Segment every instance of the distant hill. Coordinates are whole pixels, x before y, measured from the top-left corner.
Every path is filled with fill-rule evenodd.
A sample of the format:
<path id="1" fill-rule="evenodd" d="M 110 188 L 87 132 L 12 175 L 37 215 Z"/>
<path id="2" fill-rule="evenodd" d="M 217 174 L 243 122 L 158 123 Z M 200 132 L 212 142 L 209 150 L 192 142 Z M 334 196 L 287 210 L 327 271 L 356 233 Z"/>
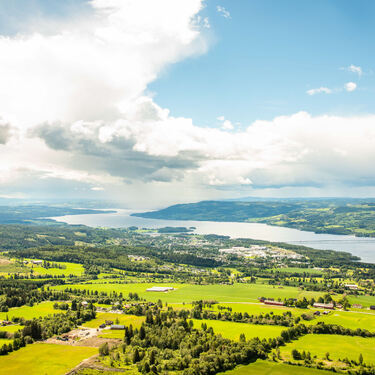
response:
<path id="1" fill-rule="evenodd" d="M 157 211 L 132 214 L 134 216 L 157 219 L 180 220 L 215 221 L 222 222 L 257 222 L 288 227 L 320 233 L 341 234 L 352 234 L 359 236 L 375 237 L 375 199 L 337 198 L 322 198 L 320 199 L 297 199 L 251 201 L 204 201 L 196 203 L 174 205 Z"/>

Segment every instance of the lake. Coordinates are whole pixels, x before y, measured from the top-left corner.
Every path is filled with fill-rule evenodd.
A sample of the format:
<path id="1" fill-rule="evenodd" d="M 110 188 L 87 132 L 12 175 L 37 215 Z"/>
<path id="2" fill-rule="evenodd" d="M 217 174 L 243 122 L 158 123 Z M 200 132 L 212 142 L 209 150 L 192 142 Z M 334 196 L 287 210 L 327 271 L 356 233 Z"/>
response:
<path id="1" fill-rule="evenodd" d="M 201 234 L 211 234 L 226 235 L 235 238 L 249 238 L 269 241 L 284 242 L 292 244 L 299 244 L 318 249 L 328 249 L 340 251 L 346 251 L 360 257 L 363 261 L 368 262 L 375 263 L 375 238 L 368 238 L 343 235 L 317 234 L 310 232 L 289 228 L 272 226 L 266 224 L 256 223 L 221 222 L 199 221 L 189 221 L 167 220 L 151 219 L 129 216 L 135 210 L 116 209 L 116 213 L 73 215 L 51 218 L 69 224 L 81 224 L 93 227 L 112 227 L 116 228 L 123 227 L 136 226 L 142 228 L 157 228 L 169 226 L 184 227 L 196 227 L 194 233 Z"/>

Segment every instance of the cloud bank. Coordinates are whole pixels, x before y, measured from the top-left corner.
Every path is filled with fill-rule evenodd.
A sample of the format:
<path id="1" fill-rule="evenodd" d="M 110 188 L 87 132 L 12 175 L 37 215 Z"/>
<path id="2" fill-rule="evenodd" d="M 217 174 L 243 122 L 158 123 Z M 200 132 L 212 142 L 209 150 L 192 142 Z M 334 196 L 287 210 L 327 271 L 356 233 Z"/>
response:
<path id="1" fill-rule="evenodd" d="M 375 171 L 371 162 L 375 157 L 375 116 L 348 118 L 333 116 L 314 117 L 304 112 L 278 117 L 270 121 L 257 121 L 239 129 L 220 115 L 220 128 L 202 128 L 193 123 L 192 119 L 172 116 L 167 108 L 161 108 L 147 92 L 147 87 L 166 67 L 190 56 L 204 53 L 208 46 L 203 32 L 209 25 L 208 20 L 199 16 L 204 4 L 201 0 L 91 0 L 92 13 L 84 18 L 57 25 L 53 32 L 44 28 L 31 34 L 0 38 L 0 178 L 0 194 L 5 195 L 23 193 L 34 195 L 88 196 L 107 193 L 123 201 L 159 205 L 163 202 L 182 201 L 220 196 L 223 190 L 284 188 L 319 187 L 330 185 L 371 186 L 375 180 Z M 329 88 L 310 89 L 308 94 L 331 93 Z M 353 86 L 347 86 L 347 91 L 353 91 Z"/>

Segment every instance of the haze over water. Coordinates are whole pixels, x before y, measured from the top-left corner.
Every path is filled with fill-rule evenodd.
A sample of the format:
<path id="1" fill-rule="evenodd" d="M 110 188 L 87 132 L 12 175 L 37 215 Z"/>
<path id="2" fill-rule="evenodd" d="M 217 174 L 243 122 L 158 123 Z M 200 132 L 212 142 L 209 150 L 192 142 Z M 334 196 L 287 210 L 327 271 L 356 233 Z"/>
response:
<path id="1" fill-rule="evenodd" d="M 71 215 L 53 218 L 53 219 L 70 224 L 81 224 L 93 227 L 111 227 L 115 228 L 135 226 L 142 228 L 157 228 L 169 226 L 178 227 L 196 227 L 194 233 L 201 234 L 210 234 L 225 235 L 234 238 L 248 238 L 308 246 L 317 249 L 329 249 L 339 251 L 345 251 L 360 257 L 362 261 L 367 262 L 375 263 L 375 238 L 369 238 L 344 235 L 319 234 L 290 228 L 271 226 L 266 224 L 256 223 L 221 222 L 169 220 L 150 219 L 130 216 L 130 214 L 137 211 L 132 210 L 116 209 L 116 213 L 91 214 L 81 215 Z"/>

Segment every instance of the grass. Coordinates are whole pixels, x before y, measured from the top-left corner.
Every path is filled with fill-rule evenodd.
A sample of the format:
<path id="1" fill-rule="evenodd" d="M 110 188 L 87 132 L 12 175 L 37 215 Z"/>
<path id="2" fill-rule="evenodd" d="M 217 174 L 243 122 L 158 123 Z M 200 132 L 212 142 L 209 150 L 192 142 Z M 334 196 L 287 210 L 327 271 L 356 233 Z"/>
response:
<path id="1" fill-rule="evenodd" d="M 326 371 L 294 366 L 289 365 L 280 363 L 276 363 L 262 360 L 259 360 L 255 362 L 246 366 L 239 366 L 232 370 L 228 371 L 224 373 L 220 373 L 219 375 L 279 375 L 291 375 L 289 374 L 298 375 L 327 375 L 333 373 Z"/>
<path id="2" fill-rule="evenodd" d="M 98 313 L 96 318 L 92 320 L 85 323 L 84 324 L 85 327 L 92 328 L 97 328 L 107 320 L 113 321 L 116 325 L 116 319 L 120 320 L 118 324 L 124 325 L 128 325 L 132 324 L 134 329 L 135 328 L 139 328 L 141 325 L 144 320 L 145 322 L 145 317 L 141 316 L 127 315 L 123 314 L 105 313 Z"/>
<path id="3" fill-rule="evenodd" d="M 7 312 L 0 312 L 0 320 L 6 320 L 6 316 L 7 317 L 12 320 L 12 318 L 17 317 L 22 317 L 26 319 L 31 319 L 46 316 L 50 314 L 65 313 L 61 310 L 54 310 L 53 306 L 55 302 L 42 302 L 31 307 L 29 306 L 24 306 L 17 308 L 12 308 Z"/>
<path id="4" fill-rule="evenodd" d="M 9 326 L 2 326 L 0 327 L 0 331 L 2 331 L 12 333 L 17 332 L 19 330 L 23 328 L 23 326 L 17 325 L 11 325 Z"/>
<path id="5" fill-rule="evenodd" d="M 84 269 L 82 265 L 80 264 L 71 263 L 65 262 L 52 262 L 66 267 L 61 269 L 59 268 L 48 268 L 48 269 L 41 266 L 29 264 L 27 266 L 28 270 L 32 269 L 34 274 L 39 275 L 49 275 L 56 276 L 63 275 L 67 276 L 71 274 L 76 276 L 80 276 L 84 273 Z"/>
<path id="6" fill-rule="evenodd" d="M 262 296 L 273 298 L 301 298 L 305 297 L 309 299 L 313 298 L 317 298 L 323 294 L 318 292 L 302 291 L 295 287 L 284 287 L 280 288 L 265 284 L 245 284 L 223 285 L 202 285 L 180 284 L 135 283 L 133 284 L 111 284 L 103 282 L 104 283 L 86 284 L 77 284 L 69 285 L 69 287 L 80 289 L 84 289 L 102 292 L 108 292 L 115 291 L 119 293 L 122 292 L 125 296 L 132 292 L 136 292 L 139 296 L 155 302 L 160 298 L 163 302 L 174 303 L 189 302 L 202 299 L 207 300 L 216 300 L 220 302 L 257 302 L 258 298 Z M 146 292 L 146 289 L 155 286 L 165 286 L 168 285 L 177 289 L 168 293 Z M 52 287 L 55 289 L 60 290 L 66 289 L 66 285 Z"/>
<path id="7" fill-rule="evenodd" d="M 77 365 L 83 360 L 97 353 L 97 348 L 62 345 L 46 344 L 33 344 L 14 352 L 0 358 L 0 375 L 18 374 L 39 375 L 62 375 Z"/>
<path id="8" fill-rule="evenodd" d="M 327 324 L 333 324 L 340 325 L 346 328 L 354 329 L 359 328 L 366 329 L 370 331 L 375 332 L 375 314 L 368 313 L 364 312 L 338 311 L 332 311 L 329 315 L 325 316 L 321 316 L 311 321 L 307 322 L 302 322 L 307 325 L 310 324 L 315 324 L 320 321 L 323 321 Z"/>
<path id="9" fill-rule="evenodd" d="M 329 335 L 321 335 L 306 335 L 284 347 L 280 347 L 280 351 L 283 358 L 288 360 L 292 360 L 291 352 L 293 349 L 309 351 L 313 357 L 315 355 L 320 359 L 324 359 L 327 352 L 330 352 L 330 358 L 336 362 L 340 359 L 349 358 L 349 360 L 358 360 L 360 354 L 363 354 L 364 362 L 370 364 L 375 364 L 375 338 L 365 338 L 353 336 Z"/>
<path id="10" fill-rule="evenodd" d="M 200 328 L 203 323 L 207 324 L 207 327 L 212 327 L 216 334 L 221 334 L 223 337 L 234 340 L 239 340 L 240 335 L 243 333 L 246 337 L 248 339 L 255 337 L 259 337 L 260 339 L 269 338 L 279 337 L 281 332 L 287 328 L 279 326 L 259 325 L 243 323 L 230 322 L 226 321 L 206 320 L 193 320 L 195 328 Z"/>

